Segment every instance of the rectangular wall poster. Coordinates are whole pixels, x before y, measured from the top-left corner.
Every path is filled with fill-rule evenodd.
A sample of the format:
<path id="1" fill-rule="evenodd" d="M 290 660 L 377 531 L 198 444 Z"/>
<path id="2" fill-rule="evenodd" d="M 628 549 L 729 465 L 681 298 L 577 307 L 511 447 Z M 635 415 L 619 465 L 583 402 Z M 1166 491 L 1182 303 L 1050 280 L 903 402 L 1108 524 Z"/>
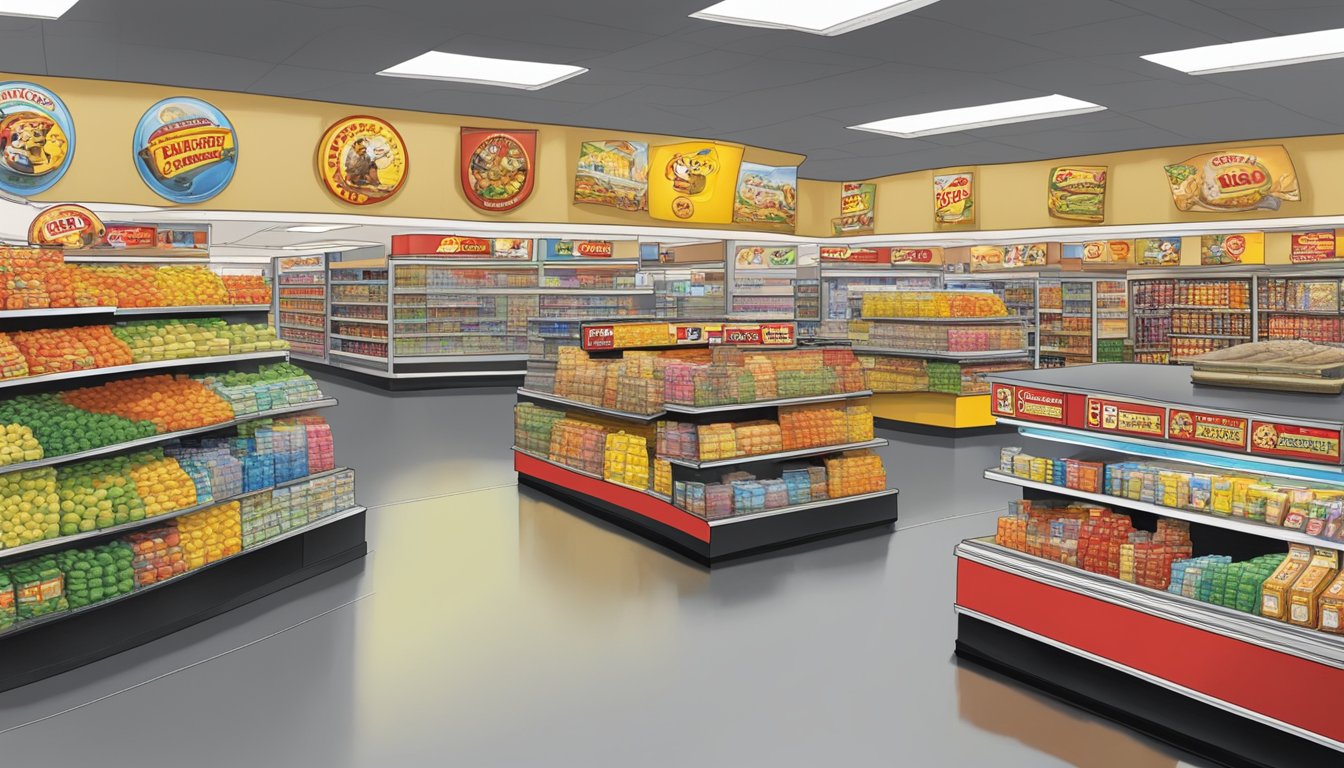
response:
<path id="1" fill-rule="evenodd" d="M 1107 166 L 1063 166 L 1054 168 L 1051 172 L 1048 194 L 1048 209 L 1051 217 L 1063 219 L 1099 223 L 1104 221 L 1105 198 L 1107 181 Z"/>
<path id="2" fill-rule="evenodd" d="M 972 224 L 975 220 L 974 175 L 970 172 L 945 175 L 937 175 L 933 177 L 935 213 L 935 223 L 940 225 L 957 224 Z"/>
<path id="3" fill-rule="evenodd" d="M 1264 232 L 1253 233 L 1207 235 L 1201 236 L 1201 265 L 1209 266 L 1228 265 L 1254 265 L 1263 264 L 1265 260 L 1264 241 Z"/>
<path id="4" fill-rule="evenodd" d="M 970 249 L 972 272 L 993 271 L 1009 269 L 1024 269 L 1041 268 L 1047 266 L 1048 244 L 1039 243 L 1037 244 L 1019 244 L 1007 246 L 975 246 Z"/>
<path id="5" fill-rule="evenodd" d="M 1312 263 L 1324 261 L 1332 261 L 1338 259 L 1336 231 L 1332 230 L 1292 233 L 1291 238 L 1290 263 Z"/>
<path id="6" fill-rule="evenodd" d="M 933 265 L 941 265 L 944 260 L 943 248 L 939 247 L 929 248 L 890 248 L 890 261 L 893 265 L 906 264 Z"/>
<path id="7" fill-rule="evenodd" d="M 1181 259 L 1182 238 L 1178 236 L 1169 238 L 1144 238 L 1136 241 L 1134 252 L 1137 265 L 1145 267 L 1164 267 L 1179 266 Z"/>
<path id="8" fill-rule="evenodd" d="M 552 239 L 548 238 L 540 240 L 542 259 L 546 261 L 561 261 L 591 259 L 609 259 L 613 257 L 614 251 L 614 244 L 610 241 L 575 240 Z M 657 245 L 653 247 L 653 260 L 657 261 Z"/>
<path id="9" fill-rule="evenodd" d="M 798 167 L 777 167 L 745 162 L 741 166 L 734 204 L 733 222 L 738 223 L 767 225 L 792 232 L 796 225 L 797 211 Z"/>
<path id="10" fill-rule="evenodd" d="M 1084 264 L 1127 264 L 1131 261 L 1133 249 L 1133 242 L 1125 240 L 1114 240 L 1112 241 L 1096 241 L 1084 243 L 1081 248 L 1081 258 Z"/>
<path id="11" fill-rule="evenodd" d="M 647 143 L 619 140 L 581 142 L 574 183 L 574 203 L 602 205 L 629 211 L 642 211 L 648 209 L 649 152 Z"/>
<path id="12" fill-rule="evenodd" d="M 1283 202 L 1301 201 L 1300 188 L 1291 156 L 1282 145 L 1274 145 L 1224 150 L 1199 155 L 1165 167 L 1175 206 L 1182 212 L 1234 212 L 1256 210 L 1280 210 Z"/>
<path id="13" fill-rule="evenodd" d="M 797 266 L 798 256 L 797 248 L 793 246 L 784 247 L 764 246 L 740 246 L 736 251 L 734 264 L 736 269 L 741 270 L 778 268 L 789 268 Z"/>
<path id="14" fill-rule="evenodd" d="M 663 220 L 726 224 L 732 222 L 736 185 L 744 151 L 742 146 L 699 141 L 651 147 L 651 153 L 648 204 L 651 217 Z"/>
<path id="15" fill-rule="evenodd" d="M 833 235 L 869 235 L 875 233 L 875 205 L 876 185 L 872 183 L 844 182 L 841 188 L 841 196 L 840 217 L 832 219 Z"/>
<path id="16" fill-rule="evenodd" d="M 889 257 L 887 248 L 832 246 L 824 246 L 819 249 L 819 257 L 821 262 L 836 263 L 853 263 L 872 264 L 885 263 Z"/>

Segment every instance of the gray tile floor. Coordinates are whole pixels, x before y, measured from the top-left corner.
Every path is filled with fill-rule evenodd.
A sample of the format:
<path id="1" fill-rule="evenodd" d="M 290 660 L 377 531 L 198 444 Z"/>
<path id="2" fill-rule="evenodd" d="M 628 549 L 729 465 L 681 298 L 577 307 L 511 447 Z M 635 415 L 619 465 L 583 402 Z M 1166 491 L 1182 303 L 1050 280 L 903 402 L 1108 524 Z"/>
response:
<path id="1" fill-rule="evenodd" d="M 360 499 L 371 506 L 368 559 L 121 656 L 0 696 L 0 752 L 6 765 L 367 767 L 374 766 L 706 765 L 1170 768 L 1199 762 L 953 660 L 953 546 L 964 537 L 988 534 L 1011 491 L 979 478 L 1011 435 L 954 440 L 892 434 L 885 457 L 900 498 L 902 520 L 895 535 L 866 536 L 705 571 L 516 484 L 510 461 L 512 396 L 505 390 L 391 395 L 324 378 L 323 387 L 343 402 L 327 414 L 335 429 L 338 460 L 357 469 Z"/>

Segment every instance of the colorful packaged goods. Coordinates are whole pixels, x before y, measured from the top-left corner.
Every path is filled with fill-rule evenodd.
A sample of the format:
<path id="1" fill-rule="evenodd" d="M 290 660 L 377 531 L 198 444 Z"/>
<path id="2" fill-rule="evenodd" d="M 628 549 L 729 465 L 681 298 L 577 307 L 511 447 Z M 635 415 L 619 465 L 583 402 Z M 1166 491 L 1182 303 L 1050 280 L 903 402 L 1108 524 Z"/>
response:
<path id="1" fill-rule="evenodd" d="M 736 431 L 732 423 L 719 423 L 697 426 L 697 440 L 699 447 L 699 460 L 704 461 L 713 461 L 733 458 L 740 455 L 736 440 Z"/>
<path id="2" fill-rule="evenodd" d="M 780 423 L 768 421 L 757 421 L 738 424 L 734 428 L 734 438 L 737 454 L 743 456 L 753 456 L 776 453 L 784 450 Z"/>
<path id="3" fill-rule="evenodd" d="M 19 621 L 29 620 L 64 611 L 69 607 L 65 594 L 64 576 L 54 556 L 48 555 L 17 563 L 8 569 L 9 577 L 13 583 L 16 597 L 16 616 Z"/>
<path id="4" fill-rule="evenodd" d="M 543 455 L 549 451 L 552 427 L 559 421 L 565 418 L 565 412 L 541 407 L 525 402 L 515 405 L 515 434 L 514 443 L 518 448 L 531 453 Z"/>
<path id="5" fill-rule="evenodd" d="M 130 472 L 134 487 L 144 504 L 145 517 L 152 517 L 178 510 L 197 506 L 196 486 L 174 458 L 163 456 L 161 450 L 135 456 Z"/>
<path id="6" fill-rule="evenodd" d="M 1280 621 L 1287 621 L 1289 617 L 1292 587 L 1308 568 L 1311 564 L 1313 554 L 1312 548 L 1305 545 L 1294 544 L 1290 546 L 1288 555 L 1283 562 L 1263 584 L 1260 605 L 1260 615 Z"/>
<path id="7" fill-rule="evenodd" d="M 855 451 L 845 453 L 838 457 L 828 457 L 825 461 L 828 482 L 827 495 L 832 498 L 880 492 L 886 489 L 886 473 L 879 456 L 868 451 Z"/>
<path id="8" fill-rule="evenodd" d="M 846 442 L 851 443 L 867 442 L 874 439 L 874 421 L 871 408 L 866 405 L 852 405 L 844 407 L 844 413 L 846 429 Z"/>
<path id="9" fill-rule="evenodd" d="M 120 456 L 74 464 L 64 467 L 54 475 L 55 493 L 59 500 L 61 535 L 70 535 L 104 529 L 145 519 L 147 512 L 132 475 L 132 458 Z"/>
<path id="10" fill-rule="evenodd" d="M 654 473 L 652 490 L 656 493 L 667 497 L 671 497 L 673 492 L 673 483 L 671 465 L 669 461 L 659 458 L 655 458 L 653 463 Z"/>
<path id="11" fill-rule="evenodd" d="M 705 483 L 676 480 L 673 484 L 673 505 L 703 518 L 707 515 L 705 500 Z"/>
<path id="12" fill-rule="evenodd" d="M 87 549 L 69 549 L 56 554 L 56 562 L 64 574 L 66 599 L 70 609 L 78 609 L 130 593 L 135 589 L 134 554 L 131 546 L 124 542 L 117 541 Z"/>
<path id="13" fill-rule="evenodd" d="M 779 408 L 779 420 L 784 450 L 797 450 L 848 443 L 848 426 L 845 407 L 826 403 L 795 406 L 784 406 Z"/>
<path id="14" fill-rule="evenodd" d="M 602 475 L 605 450 L 605 430 L 595 424 L 568 417 L 553 425 L 548 456 L 550 460 L 568 467 L 594 475 Z"/>
<path id="15" fill-rule="evenodd" d="M 17 622 L 16 598 L 12 580 L 6 571 L 0 570 L 0 632 L 7 630 Z"/>
<path id="16" fill-rule="evenodd" d="M 648 489 L 650 484 L 650 461 L 647 442 L 643 437 L 620 432 L 606 435 L 603 463 L 603 478 L 607 481 L 641 489 Z"/>
<path id="17" fill-rule="evenodd" d="M 145 587 L 181 575 L 187 571 L 186 559 L 182 549 L 176 520 L 160 526 L 127 534 L 126 541 L 133 551 L 132 570 L 135 583 L 138 587 Z"/>
<path id="18" fill-rule="evenodd" d="M 1003 300 L 996 295 L 982 292 L 964 291 L 887 291 L 875 290 L 863 292 L 861 310 L 863 318 L 965 318 L 1006 316 L 1008 312 Z"/>
<path id="19" fill-rule="evenodd" d="M 1318 602 L 1319 620 L 1319 630 L 1335 634 L 1344 634 L 1344 571 L 1336 576 L 1321 595 Z M 0 629 L 3 627 L 4 618 L 2 602 L 0 602 Z M 4 594 L 0 591 L 0 601 L 4 599 Z M 4 584 L 0 583 L 1 590 Z"/>
<path id="20" fill-rule="evenodd" d="M 698 438 L 698 429 L 696 425 L 690 423 L 671 421 L 660 421 L 657 425 L 657 435 L 656 452 L 658 456 L 694 461 L 700 460 L 701 456 Z"/>
<path id="21" fill-rule="evenodd" d="M 63 401 L 85 411 L 114 415 L 139 421 L 150 421 L 162 432 L 186 430 L 233 420 L 235 416 L 230 407 L 212 391 L 200 382 L 190 377 L 161 375 L 143 378 L 112 381 L 97 387 L 73 390 L 61 395 Z"/>
<path id="22" fill-rule="evenodd" d="M 1322 595 L 1339 573 L 1339 552 L 1333 549 L 1313 548 L 1312 555 L 1307 567 L 1293 584 L 1289 594 L 1288 620 L 1290 624 L 1315 629 L 1319 622 L 1318 601 Z"/>
<path id="23" fill-rule="evenodd" d="M 859 359 L 865 380 L 865 388 L 876 393 L 897 393 L 930 391 L 929 362 L 923 359 L 898 357 L 860 355 Z"/>
<path id="24" fill-rule="evenodd" d="M 188 570 L 193 570 L 236 554 L 242 550 L 240 509 L 239 502 L 231 502 L 180 517 L 177 521 L 181 544 Z"/>
<path id="25" fill-rule="evenodd" d="M 60 500 L 56 493 L 56 470 L 49 468 L 41 468 L 0 475 L 0 547 L 8 549 L 52 538 L 62 535 Z"/>
<path id="26" fill-rule="evenodd" d="M 234 305 L 249 305 L 254 306 L 269 305 L 272 300 L 271 287 L 261 275 L 224 275 L 220 278 L 223 283 L 228 295 L 228 303 Z"/>
<path id="27" fill-rule="evenodd" d="M 752 480 L 740 480 L 733 483 L 729 486 L 732 490 L 733 516 L 757 513 L 767 509 L 767 495 L 764 483 Z"/>
<path id="28" fill-rule="evenodd" d="M 806 467 L 798 468 L 784 468 L 781 478 L 784 484 L 787 495 L 787 505 L 791 506 L 810 503 L 813 499 L 811 477 Z"/>
<path id="29" fill-rule="evenodd" d="M 704 487 L 705 509 L 706 518 L 712 520 L 731 517 L 733 508 L 733 494 L 731 486 L 720 483 L 708 484 Z"/>

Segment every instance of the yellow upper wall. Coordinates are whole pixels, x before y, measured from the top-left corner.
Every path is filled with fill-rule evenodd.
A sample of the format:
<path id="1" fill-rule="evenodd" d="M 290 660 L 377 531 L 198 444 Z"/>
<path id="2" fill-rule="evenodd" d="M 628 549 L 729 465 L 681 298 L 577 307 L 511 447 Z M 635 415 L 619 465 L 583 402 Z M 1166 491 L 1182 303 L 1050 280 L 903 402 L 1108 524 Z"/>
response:
<path id="1" fill-rule="evenodd" d="M 658 144 L 687 138 L 629 132 L 546 125 L 232 93 L 118 82 L 0 74 L 0 80 L 26 80 L 44 85 L 61 97 L 74 117 L 77 150 L 72 165 L 60 183 L 34 199 L 51 202 L 71 201 L 170 206 L 139 180 L 131 147 L 134 130 L 144 111 L 159 100 L 176 94 L 202 98 L 222 110 L 236 128 L 241 159 L 231 184 L 213 200 L 187 207 L 208 210 L 270 211 L 479 220 L 514 220 L 547 223 L 678 226 L 679 222 L 662 221 L 608 207 L 572 204 L 573 177 L 581 141 L 622 138 Z M 389 201 L 369 206 L 354 206 L 340 202 L 327 192 L 317 174 L 315 158 L 318 144 L 329 125 L 351 114 L 374 114 L 391 122 L 403 136 L 410 154 L 410 172 L 404 188 Z M 458 181 L 460 127 L 538 128 L 537 184 L 529 200 L 509 214 L 488 214 L 469 204 Z M 747 161 L 784 166 L 801 164 L 802 155 L 747 147 Z"/>
<path id="2" fill-rule="evenodd" d="M 37 199 L 170 206 L 146 187 L 137 176 L 130 145 L 134 128 L 146 108 L 170 95 L 193 95 L 213 103 L 229 117 L 238 131 L 241 161 L 232 184 L 215 199 L 193 206 L 199 209 L 373 215 L 491 221 L 675 227 L 680 223 L 650 219 L 646 214 L 572 203 L 572 186 L 579 145 L 584 140 L 625 139 L 663 143 L 687 138 L 620 131 L 537 124 L 132 83 L 0 74 L 0 79 L 30 80 L 45 85 L 62 97 L 74 117 L 77 135 L 76 157 L 64 179 Z M 975 230 L 1003 230 L 1070 226 L 1072 222 L 1050 218 L 1046 209 L 1046 181 L 1053 166 L 1069 163 L 1109 166 L 1106 225 L 1134 225 L 1312 216 L 1344 215 L 1344 175 L 1333 170 L 1344 165 L 1344 135 L 1174 147 L 969 168 L 976 172 L 978 221 Z M 1241 214 L 1180 213 L 1172 203 L 1163 167 L 1209 150 L 1283 143 L 1296 163 L 1303 201 L 1284 204 L 1280 211 L 1254 211 Z M 341 203 L 324 190 L 315 168 L 316 146 L 326 128 L 341 117 L 360 113 L 375 114 L 394 123 L 405 139 L 412 159 L 407 185 L 388 202 L 361 208 Z M 458 129 L 464 126 L 538 128 L 539 136 L 537 185 L 529 201 L 508 214 L 486 214 L 468 203 L 458 183 Z M 877 234 L 933 233 L 932 170 L 869 179 L 877 185 Z M 830 237 L 831 219 L 839 215 L 840 183 L 802 179 L 799 184 L 798 235 Z M 770 165 L 796 165 L 805 157 L 788 152 L 747 147 L 746 160 Z"/>

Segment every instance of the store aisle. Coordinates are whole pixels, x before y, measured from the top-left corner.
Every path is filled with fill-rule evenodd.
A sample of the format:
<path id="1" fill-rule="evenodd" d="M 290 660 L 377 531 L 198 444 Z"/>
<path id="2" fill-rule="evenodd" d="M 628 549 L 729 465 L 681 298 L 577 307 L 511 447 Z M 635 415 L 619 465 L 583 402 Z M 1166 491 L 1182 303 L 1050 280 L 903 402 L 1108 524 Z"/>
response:
<path id="1" fill-rule="evenodd" d="M 331 412 L 339 460 L 358 469 L 361 499 L 378 506 L 370 516 L 368 560 L 146 647 L 0 698 L 0 749 L 9 761 L 60 765 L 282 765 L 286 768 L 456 764 L 472 766 L 591 765 L 870 765 L 1175 768 L 1178 755 L 953 660 L 953 545 L 963 537 L 990 532 L 1005 490 L 976 479 L 1004 436 L 977 438 L 954 451 L 950 441 L 904 436 L 885 457 L 902 492 L 902 522 L 896 535 L 868 535 L 705 571 L 531 491 L 515 487 L 509 461 L 511 395 L 501 392 L 390 396 L 324 380 L 343 405 Z"/>

